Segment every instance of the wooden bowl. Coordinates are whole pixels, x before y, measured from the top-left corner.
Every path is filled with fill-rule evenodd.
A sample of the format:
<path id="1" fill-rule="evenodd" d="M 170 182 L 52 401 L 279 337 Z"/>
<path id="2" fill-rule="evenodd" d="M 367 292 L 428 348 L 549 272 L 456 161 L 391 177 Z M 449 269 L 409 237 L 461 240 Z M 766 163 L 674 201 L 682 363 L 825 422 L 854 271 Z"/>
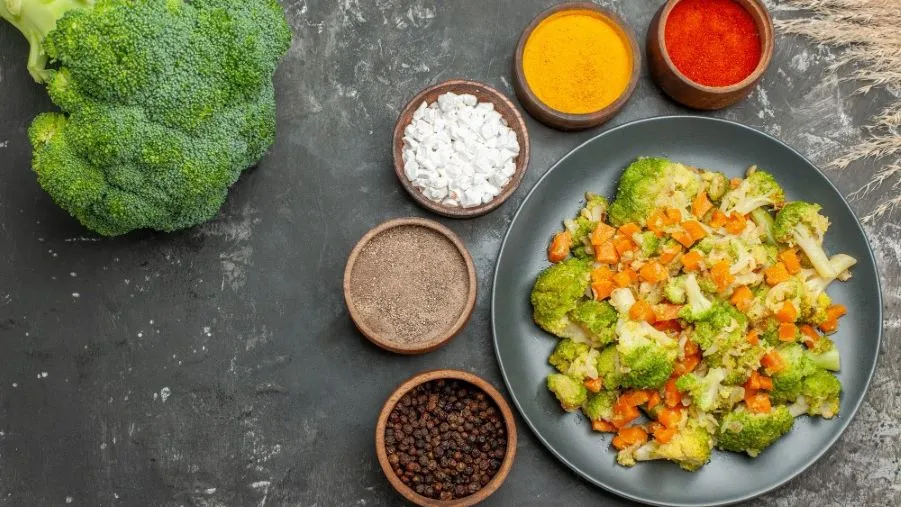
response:
<path id="1" fill-rule="evenodd" d="M 688 107 L 704 110 L 714 110 L 724 108 L 745 98 L 754 88 L 770 64 L 774 49 L 774 31 L 772 19 L 766 7 L 758 0 L 735 0 L 751 14 L 757 26 L 762 46 L 762 56 L 755 70 L 741 82 L 725 87 L 710 87 L 692 81 L 679 71 L 671 59 L 665 47 L 665 28 L 669 15 L 674 7 L 681 0 L 669 0 L 658 10 L 649 27 L 647 37 L 647 47 L 649 66 L 652 78 L 661 89 L 674 100 Z"/>
<path id="2" fill-rule="evenodd" d="M 546 125 L 559 130 L 568 131 L 581 130 L 601 125 L 616 115 L 632 95 L 638 82 L 641 66 L 641 54 L 634 31 L 614 12 L 589 2 L 570 2 L 557 5 L 546 10 L 537 16 L 526 28 L 521 35 L 514 58 L 514 88 L 518 98 L 530 115 Z M 531 89 L 526 80 L 523 65 L 523 56 L 526 42 L 539 24 L 552 15 L 569 10 L 589 10 L 600 14 L 618 28 L 626 39 L 630 48 L 633 66 L 629 82 L 626 88 L 617 100 L 600 110 L 585 114 L 569 114 L 558 111 L 544 104 Z"/>
<path id="3" fill-rule="evenodd" d="M 400 354 L 409 355 L 422 354 L 433 351 L 447 343 L 462 330 L 472 315 L 476 300 L 477 292 L 476 272 L 472 258 L 462 241 L 454 232 L 439 223 L 427 219 L 410 217 L 391 220 L 378 225 L 366 233 L 352 250 L 346 265 L 343 282 L 344 297 L 351 318 L 358 329 L 369 341 L 383 349 Z M 356 304 L 352 295 L 352 273 L 357 260 L 364 247 L 375 237 L 388 230 L 407 226 L 417 226 L 426 228 L 439 234 L 455 246 L 465 264 L 469 285 L 465 303 L 461 314 L 451 326 L 430 340 L 408 344 L 401 343 L 371 328 L 367 324 Z"/>
<path id="4" fill-rule="evenodd" d="M 399 493 L 412 503 L 422 506 L 449 507 L 472 506 L 484 500 L 498 489 L 509 474 L 516 454 L 517 436 L 514 418 L 509 405 L 500 393 L 488 382 L 476 375 L 463 371 L 448 369 L 421 372 L 401 384 L 390 396 L 384 405 L 378 419 L 375 435 L 376 451 L 378 459 L 384 473 L 391 484 Z M 506 453 L 502 463 L 496 474 L 485 487 L 470 496 L 449 501 L 436 500 L 422 496 L 406 485 L 396 475 L 389 462 L 384 439 L 389 416 L 397 403 L 405 394 L 417 386 L 430 381 L 442 379 L 452 379 L 461 380 L 473 385 L 490 397 L 500 411 L 506 426 L 507 442 Z"/>
<path id="5" fill-rule="evenodd" d="M 484 215 L 494 210 L 510 197 L 520 184 L 529 164 L 530 154 L 530 140 L 526 125 L 517 108 L 505 95 L 488 85 L 474 81 L 460 80 L 451 80 L 430 87 L 417 94 L 401 111 L 394 130 L 393 139 L 393 152 L 395 172 L 402 185 L 418 204 L 427 209 L 440 215 L 451 218 L 471 218 Z M 520 144 L 520 152 L 516 160 L 516 169 L 510 181 L 493 200 L 480 206 L 468 208 L 448 206 L 428 199 L 404 174 L 403 149 L 404 130 L 411 122 L 416 109 L 424 102 L 431 104 L 440 96 L 449 92 L 474 95 L 481 102 L 491 102 L 517 136 Z"/>

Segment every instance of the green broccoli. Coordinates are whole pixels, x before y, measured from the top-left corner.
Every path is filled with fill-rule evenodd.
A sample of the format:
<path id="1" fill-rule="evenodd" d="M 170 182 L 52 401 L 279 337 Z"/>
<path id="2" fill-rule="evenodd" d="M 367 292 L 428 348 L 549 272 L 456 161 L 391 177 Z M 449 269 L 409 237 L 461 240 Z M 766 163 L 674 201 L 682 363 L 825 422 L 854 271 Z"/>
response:
<path id="1" fill-rule="evenodd" d="M 760 361 L 767 351 L 762 345 L 751 345 L 746 343 L 738 342 L 734 349 L 737 353 L 723 352 L 719 352 L 715 357 L 711 355 L 710 360 L 712 364 L 718 364 L 728 372 L 723 384 L 734 386 L 744 384 L 754 371 L 758 370 L 761 366 Z"/>
<path id="2" fill-rule="evenodd" d="M 689 322 L 694 322 L 708 318 L 714 309 L 713 302 L 705 297 L 694 273 L 688 273 L 683 280 L 683 285 L 688 304 L 680 311 L 680 317 Z"/>
<path id="3" fill-rule="evenodd" d="M 603 346 L 612 342 L 615 338 L 615 328 L 618 317 L 618 313 L 610 303 L 593 300 L 586 300 L 579 303 L 576 307 L 570 314 L 570 318 L 586 330 L 593 345 L 598 346 Z"/>
<path id="4" fill-rule="evenodd" d="M 770 267 L 778 262 L 778 248 L 775 244 L 769 243 L 764 244 L 754 245 L 751 246 L 751 253 L 755 261 L 756 261 L 760 268 Z"/>
<path id="5" fill-rule="evenodd" d="M 621 386 L 642 389 L 660 388 L 672 374 L 678 352 L 678 342 L 662 332 L 655 329 L 646 322 L 622 321 L 617 327 L 618 342 L 615 347 L 619 355 L 619 364 L 622 375 L 620 382 Z"/>
<path id="6" fill-rule="evenodd" d="M 583 406 L 582 410 L 585 416 L 592 421 L 603 420 L 608 420 L 612 419 L 614 411 L 614 406 L 617 399 L 617 392 L 603 389 L 600 393 L 589 393 L 587 400 Z"/>
<path id="7" fill-rule="evenodd" d="M 706 184 L 706 189 L 709 199 L 715 204 L 719 204 L 729 188 L 730 184 L 728 177 L 724 174 L 720 172 L 708 171 L 703 171 L 701 174 L 702 181 Z"/>
<path id="8" fill-rule="evenodd" d="M 827 419 L 833 418 L 839 413 L 840 399 L 840 395 L 842 388 L 840 381 L 832 374 L 824 370 L 819 370 L 804 379 L 799 400 L 803 398 L 803 401 L 806 405 L 806 410 L 807 414 L 812 416 L 819 415 Z"/>
<path id="9" fill-rule="evenodd" d="M 728 214 L 735 212 L 744 215 L 764 206 L 778 206 L 782 204 L 785 198 L 784 191 L 772 175 L 764 171 L 754 170 L 734 189 L 729 190 L 724 197 L 720 206 L 722 211 Z"/>
<path id="10" fill-rule="evenodd" d="M 827 370 L 836 371 L 840 369 L 840 355 L 838 349 L 829 345 L 822 345 L 819 353 L 805 349 L 801 344 L 792 343 L 779 348 L 778 352 L 786 365 L 784 369 L 773 374 L 774 389 L 772 393 L 774 400 L 781 401 L 795 401 L 799 395 L 803 394 L 803 385 L 807 378 L 821 371 L 826 372 Z"/>
<path id="11" fill-rule="evenodd" d="M 719 394 L 722 383 L 726 377 L 726 371 L 721 368 L 710 368 L 704 376 L 694 373 L 689 373 L 678 378 L 676 382 L 676 386 L 678 390 L 686 393 L 691 397 L 692 405 L 702 412 L 711 412 L 719 408 L 722 402 L 726 400 L 720 400 Z"/>
<path id="12" fill-rule="evenodd" d="M 656 234 L 650 231 L 647 231 L 635 234 L 632 238 L 638 246 L 643 256 L 647 258 L 656 254 L 659 250 L 661 245 L 661 241 Z"/>
<path id="13" fill-rule="evenodd" d="M 533 308 L 533 318 L 540 327 L 550 333 L 560 337 L 574 337 L 585 333 L 569 317 L 569 312 L 574 310 L 585 294 L 590 282 L 591 262 L 584 260 L 572 258 L 550 266 L 538 276 L 530 297 Z"/>
<path id="14" fill-rule="evenodd" d="M 678 431 L 669 442 L 662 444 L 655 440 L 646 443 L 634 451 L 634 460 L 641 461 L 664 459 L 678 463 L 683 470 L 690 471 L 696 471 L 709 461 L 713 445 L 713 440 L 707 429 L 695 420 L 689 420 L 685 427 Z"/>
<path id="15" fill-rule="evenodd" d="M 700 176 L 693 170 L 681 164 L 662 158 L 641 158 L 631 164 L 625 171 L 620 179 L 616 198 L 609 208 L 609 219 L 612 224 L 618 226 L 631 222 L 645 225 L 647 217 L 656 209 L 662 207 L 686 208 L 697 193 L 700 185 Z"/>
<path id="16" fill-rule="evenodd" d="M 553 352 L 548 358 L 548 362 L 553 366 L 561 373 L 567 373 L 575 360 L 579 357 L 589 354 L 590 347 L 586 344 L 577 342 L 567 338 L 559 341 Z"/>
<path id="17" fill-rule="evenodd" d="M 825 292 L 821 292 L 817 295 L 805 290 L 801 299 L 799 320 L 816 326 L 823 323 L 827 318 L 827 309 L 832 305 L 832 301 L 829 295 Z"/>
<path id="18" fill-rule="evenodd" d="M 287 51 L 293 38 L 282 9 L 274 0 L 178 0 L 156 1 L 96 0 L 20 0 L 0 2 L 0 16 L 21 30 L 31 44 L 28 68 L 36 81 L 46 83 L 51 99 L 63 112 L 39 114 L 28 132 L 34 148 L 33 165 L 39 185 L 61 206 L 88 228 L 108 237 L 139 229 L 170 231 L 187 228 L 213 218 L 241 173 L 261 159 L 275 140 L 276 110 L 272 76 L 280 59 Z M 46 68 L 48 61 L 58 66 L 54 69 Z"/>
<path id="19" fill-rule="evenodd" d="M 758 207 L 751 212 L 751 217 L 769 244 L 774 244 L 776 241 L 773 232 L 774 219 L 771 213 L 766 209 L 762 207 Z"/>
<path id="20" fill-rule="evenodd" d="M 582 381 L 564 374 L 555 373 L 547 376 L 547 386 L 550 391 L 554 393 L 564 410 L 569 411 L 574 411 L 580 408 L 586 402 L 588 394 L 587 388 L 583 385 Z"/>
<path id="21" fill-rule="evenodd" d="M 621 385 L 623 376 L 619 364 L 619 355 L 615 346 L 611 345 L 602 350 L 597 358 L 596 365 L 598 373 L 598 377 L 602 379 L 603 385 L 605 389 L 618 389 Z"/>
<path id="22" fill-rule="evenodd" d="M 720 427 L 717 439 L 717 447 L 724 450 L 736 452 L 746 452 L 750 457 L 755 457 L 767 447 L 773 443 L 792 428 L 795 419 L 785 405 L 777 405 L 769 413 L 754 413 L 747 410 L 742 406 L 725 415 L 720 422 Z"/>
<path id="23" fill-rule="evenodd" d="M 669 278 L 664 287 L 664 297 L 672 303 L 677 304 L 685 304 L 686 300 L 685 281 L 685 275 L 681 275 Z"/>
<path id="24" fill-rule="evenodd" d="M 718 350 L 728 351 L 736 341 L 744 339 L 747 322 L 747 317 L 730 304 L 722 301 L 716 301 L 703 319 L 695 323 L 695 328 L 692 338 L 705 352 L 715 346 Z M 737 335 L 727 340 L 723 339 L 728 335 Z"/>
<path id="25" fill-rule="evenodd" d="M 773 234 L 776 240 L 782 243 L 799 246 L 821 277 L 828 279 L 834 279 L 838 276 L 823 248 L 823 238 L 829 226 L 829 220 L 819 213 L 821 205 L 798 201 L 785 205 L 776 216 L 773 228 Z"/>

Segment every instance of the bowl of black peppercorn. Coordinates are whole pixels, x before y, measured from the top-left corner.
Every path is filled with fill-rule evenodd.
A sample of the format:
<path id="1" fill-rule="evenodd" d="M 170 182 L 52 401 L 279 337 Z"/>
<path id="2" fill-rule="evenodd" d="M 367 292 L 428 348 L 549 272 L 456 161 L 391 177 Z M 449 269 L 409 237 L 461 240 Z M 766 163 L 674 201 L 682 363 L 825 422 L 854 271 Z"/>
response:
<path id="1" fill-rule="evenodd" d="M 402 383 L 387 400 L 378 419 L 375 438 L 378 460 L 389 482 L 403 497 L 417 505 L 446 507 L 475 505 L 494 493 L 501 485 L 509 473 L 515 456 L 517 439 L 515 423 L 510 407 L 498 391 L 489 383 L 476 375 L 464 371 L 443 369 L 420 373 Z"/>

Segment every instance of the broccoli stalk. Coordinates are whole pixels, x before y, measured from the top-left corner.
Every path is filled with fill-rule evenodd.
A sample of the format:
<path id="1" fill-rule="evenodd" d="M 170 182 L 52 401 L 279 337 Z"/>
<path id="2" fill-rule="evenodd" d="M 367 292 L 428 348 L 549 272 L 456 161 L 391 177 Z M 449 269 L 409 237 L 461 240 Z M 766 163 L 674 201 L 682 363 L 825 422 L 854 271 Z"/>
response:
<path id="1" fill-rule="evenodd" d="M 838 254 L 831 257 L 829 261 L 836 276 L 831 278 L 820 276 L 812 277 L 805 282 L 807 288 L 810 293 L 817 296 L 825 292 L 826 288 L 836 279 L 845 279 L 850 278 L 850 273 L 843 277 L 853 266 L 857 264 L 857 259 L 845 254 Z"/>
<path id="2" fill-rule="evenodd" d="M 763 231 L 769 243 L 775 243 L 776 241 L 773 232 L 774 219 L 770 212 L 762 207 L 758 207 L 751 212 L 751 217 L 759 229 Z"/>
<path id="3" fill-rule="evenodd" d="M 797 245 L 802 249 L 812 265 L 821 276 L 826 279 L 834 279 L 838 275 L 832 265 L 822 246 L 824 235 L 829 225 L 828 219 L 819 213 L 821 206 L 805 202 L 798 201 L 787 204 L 776 216 L 773 228 L 773 234 L 777 241 L 791 245 Z"/>
<path id="4" fill-rule="evenodd" d="M 46 68 L 49 58 L 43 46 L 45 37 L 56 25 L 58 20 L 69 11 L 75 9 L 88 9 L 93 6 L 94 0 L 6 0 L 0 2 L 0 18 L 5 19 L 20 31 L 28 41 L 30 46 L 27 68 L 34 80 L 39 83 L 47 82 L 51 74 Z"/>
<path id="5" fill-rule="evenodd" d="M 724 197 L 720 208 L 728 214 L 734 212 L 744 215 L 764 206 L 777 206 L 784 202 L 784 192 L 773 176 L 766 172 L 754 169 L 736 188 L 728 192 Z"/>

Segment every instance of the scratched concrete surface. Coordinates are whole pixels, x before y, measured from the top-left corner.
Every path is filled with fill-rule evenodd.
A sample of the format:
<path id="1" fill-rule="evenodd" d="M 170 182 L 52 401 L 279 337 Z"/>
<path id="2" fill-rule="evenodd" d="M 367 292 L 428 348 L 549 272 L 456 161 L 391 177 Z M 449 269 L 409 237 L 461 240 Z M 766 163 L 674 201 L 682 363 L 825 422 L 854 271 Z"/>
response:
<path id="1" fill-rule="evenodd" d="M 548 0 L 293 0 L 284 2 L 297 39 L 278 73 L 279 138 L 270 155 L 236 184 L 218 220 L 178 235 L 144 233 L 103 241 L 85 232 L 39 190 L 29 169 L 30 152 L 25 133 L 32 116 L 52 106 L 25 71 L 26 44 L 7 24 L 0 26 L 0 328 L 0 503 L 7 505 L 198 505 L 393 505 L 401 503 L 377 468 L 372 443 L 374 419 L 384 398 L 397 383 L 423 368 L 458 367 L 474 371 L 502 386 L 490 341 L 489 282 L 502 234 L 527 189 L 562 155 L 604 128 L 577 134 L 556 133 L 528 119 L 533 143 L 533 163 L 521 189 L 500 211 L 471 221 L 444 221 L 464 238 L 478 266 L 480 296 L 475 315 L 463 334 L 448 346 L 425 357 L 405 358 L 383 353 L 363 341 L 347 318 L 341 293 L 341 275 L 348 250 L 370 226 L 391 217 L 428 214 L 411 202 L 394 179 L 389 150 L 391 129 L 400 106 L 416 91 L 441 79 L 460 76 L 485 81 L 510 94 L 510 59 L 520 31 L 538 11 L 554 3 Z M 901 386 L 901 226 L 896 215 L 868 226 L 882 271 L 886 306 L 885 341 L 876 377 L 859 415 L 833 450 L 802 476 L 748 505 L 901 505 L 901 400 L 896 394 Z M 717 115 L 773 133 L 822 165 L 863 134 L 863 121 L 893 98 L 886 91 L 855 97 L 853 87 L 828 70 L 831 52 L 791 38 L 779 38 L 774 63 L 760 86 L 745 102 Z M 518 458 L 510 478 L 488 505 L 625 505 L 623 501 L 585 483 L 557 462 L 521 424 Z M 610 125 L 685 110 L 664 99 L 644 75 L 631 102 Z M 635 0 L 610 3 L 642 34 L 660 1 Z M 829 174 L 845 194 L 858 189 L 872 164 Z M 864 214 L 882 194 L 852 204 Z"/>

